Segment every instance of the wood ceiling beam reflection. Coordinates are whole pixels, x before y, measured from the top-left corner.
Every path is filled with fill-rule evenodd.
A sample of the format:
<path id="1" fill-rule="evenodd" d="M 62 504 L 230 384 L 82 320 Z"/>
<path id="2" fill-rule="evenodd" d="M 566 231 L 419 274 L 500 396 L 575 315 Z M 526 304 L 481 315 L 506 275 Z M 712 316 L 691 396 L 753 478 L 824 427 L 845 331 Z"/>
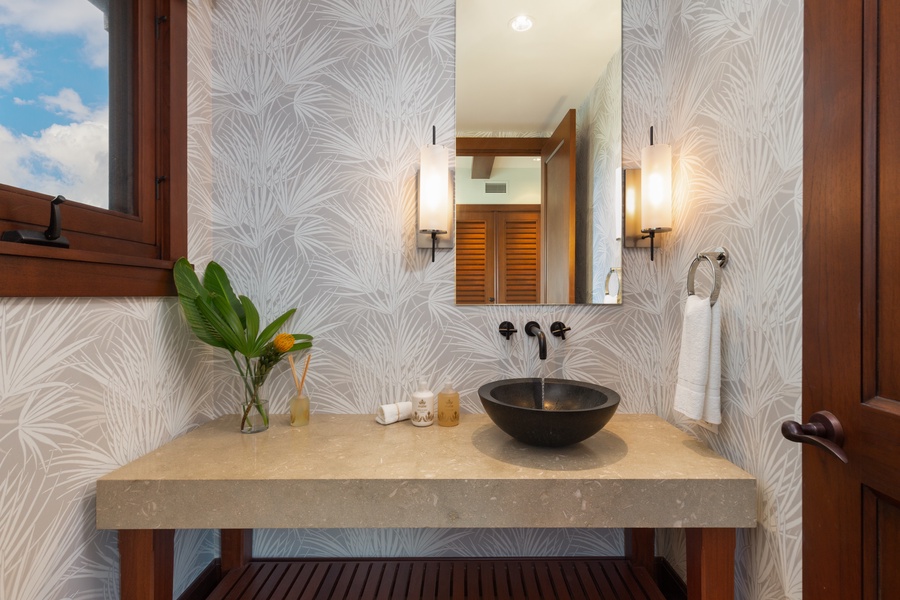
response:
<path id="1" fill-rule="evenodd" d="M 487 155 L 473 156 L 472 171 L 471 175 L 472 179 L 490 179 L 495 158 L 495 156 Z"/>
<path id="2" fill-rule="evenodd" d="M 456 155 L 464 156 L 540 156 L 542 147 L 548 138 L 527 137 L 515 138 L 462 137 L 456 137 Z"/>

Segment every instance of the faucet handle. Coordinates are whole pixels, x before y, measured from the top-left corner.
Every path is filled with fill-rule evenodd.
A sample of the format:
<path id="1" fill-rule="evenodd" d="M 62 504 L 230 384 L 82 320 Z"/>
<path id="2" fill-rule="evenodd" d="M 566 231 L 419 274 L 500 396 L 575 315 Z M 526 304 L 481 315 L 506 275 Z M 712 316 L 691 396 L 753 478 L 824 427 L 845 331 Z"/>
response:
<path id="1" fill-rule="evenodd" d="M 556 321 L 551 324 L 550 330 L 553 335 L 562 338 L 564 341 L 566 338 L 566 333 L 572 329 L 566 326 L 562 321 Z"/>
<path id="2" fill-rule="evenodd" d="M 499 326 L 499 333 L 503 336 L 508 340 L 510 339 L 511 335 L 518 331 L 510 321 L 503 321 Z"/>

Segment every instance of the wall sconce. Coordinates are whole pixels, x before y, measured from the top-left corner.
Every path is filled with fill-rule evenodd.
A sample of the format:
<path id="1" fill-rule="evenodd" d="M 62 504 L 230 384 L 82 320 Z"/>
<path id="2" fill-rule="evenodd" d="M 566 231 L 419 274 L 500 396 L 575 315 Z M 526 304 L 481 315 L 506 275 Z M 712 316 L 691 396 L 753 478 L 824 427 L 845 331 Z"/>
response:
<path id="1" fill-rule="evenodd" d="M 641 233 L 646 234 L 641 239 L 650 238 L 651 262 L 654 258 L 654 238 L 656 234 L 672 231 L 672 153 L 670 144 L 653 144 L 653 127 L 650 131 L 650 145 L 643 148 L 641 156 L 641 213 L 640 217 Z"/>
<path id="2" fill-rule="evenodd" d="M 420 160 L 418 209 L 418 232 L 428 234 L 431 238 L 432 262 L 434 262 L 438 234 L 448 234 L 452 217 L 452 205 L 450 200 L 449 165 L 449 152 L 447 148 L 436 144 L 436 127 L 433 127 L 433 144 L 421 147 Z"/>
<path id="3" fill-rule="evenodd" d="M 625 169 L 623 178 L 619 181 L 622 191 L 624 210 L 625 232 L 624 246 L 630 248 L 650 248 L 650 243 L 649 235 L 644 235 L 641 230 L 641 189 L 642 169 Z"/>
<path id="4" fill-rule="evenodd" d="M 622 202 L 624 210 L 624 228 L 625 236 L 624 247 L 649 247 L 649 240 L 644 240 L 641 231 L 641 169 L 624 169 L 622 177 L 618 179 L 620 191 L 618 195 L 622 196 Z"/>

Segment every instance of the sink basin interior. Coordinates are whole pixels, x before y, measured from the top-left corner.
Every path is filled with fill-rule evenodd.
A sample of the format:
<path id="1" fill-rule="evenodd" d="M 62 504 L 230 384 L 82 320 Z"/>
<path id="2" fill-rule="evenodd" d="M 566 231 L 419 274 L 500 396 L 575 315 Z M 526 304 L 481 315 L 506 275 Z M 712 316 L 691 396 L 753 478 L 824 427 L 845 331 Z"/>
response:
<path id="1" fill-rule="evenodd" d="M 498 402 L 519 408 L 549 411 L 588 411 L 597 409 L 609 403 L 611 390 L 602 389 L 598 386 L 586 387 L 590 384 L 561 380 L 544 380 L 533 379 L 512 380 L 492 388 L 492 398 Z"/>
<path id="2" fill-rule="evenodd" d="M 482 386 L 478 392 L 485 410 L 494 423 L 502 430 L 516 439 L 530 445 L 558 447 L 577 443 L 595 434 L 607 423 L 614 413 L 619 403 L 619 395 L 612 390 L 595 384 L 568 380 L 529 378 L 496 381 Z"/>

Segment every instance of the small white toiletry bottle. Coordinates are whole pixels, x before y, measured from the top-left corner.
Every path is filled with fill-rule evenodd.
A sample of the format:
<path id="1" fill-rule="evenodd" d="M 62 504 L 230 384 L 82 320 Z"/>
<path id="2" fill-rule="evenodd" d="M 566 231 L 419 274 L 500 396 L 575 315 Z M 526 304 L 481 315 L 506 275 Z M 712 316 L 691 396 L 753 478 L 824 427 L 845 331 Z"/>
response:
<path id="1" fill-rule="evenodd" d="M 459 393 L 454 390 L 451 382 L 447 381 L 444 388 L 438 395 L 437 401 L 438 425 L 448 427 L 457 426 L 459 423 L 459 416 L 460 404 Z"/>
<path id="2" fill-rule="evenodd" d="M 434 420 L 434 394 L 428 390 L 426 378 L 420 378 L 418 381 L 418 390 L 412 394 L 413 412 L 412 417 L 412 421 L 415 426 L 423 427 L 432 425 Z"/>

